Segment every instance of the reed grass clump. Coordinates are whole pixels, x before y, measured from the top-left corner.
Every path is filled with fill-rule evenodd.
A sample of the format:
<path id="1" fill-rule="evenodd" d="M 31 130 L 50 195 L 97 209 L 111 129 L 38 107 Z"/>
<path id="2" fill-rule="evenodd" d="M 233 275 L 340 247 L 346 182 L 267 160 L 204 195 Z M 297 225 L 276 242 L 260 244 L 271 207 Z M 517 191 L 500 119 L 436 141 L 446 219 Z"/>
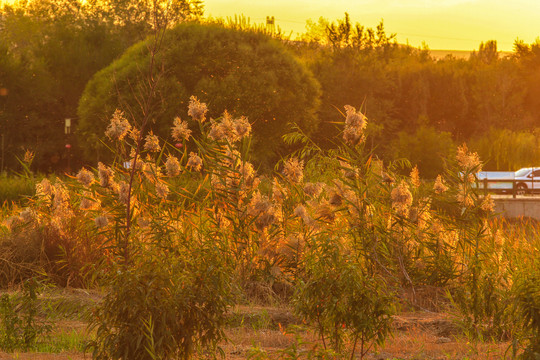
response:
<path id="1" fill-rule="evenodd" d="M 458 149 L 456 158 L 447 160 L 447 170 L 432 182 L 424 181 L 416 168 L 408 177 L 396 173 L 399 162 L 383 164 L 365 145 L 367 118 L 353 107 L 345 108 L 342 139 L 332 151 L 323 151 L 296 126 L 284 141 L 300 143 L 299 150 L 279 162 L 272 173 L 262 173 L 251 163 L 251 124 L 246 117 L 225 113 L 217 119 L 207 119 L 207 106 L 192 96 L 188 111 L 191 121 L 174 118 L 169 139 L 162 139 L 129 122 L 121 111 L 114 112 L 106 133 L 116 157 L 113 162 L 79 170 L 77 176 L 61 181 L 41 180 L 36 186 L 36 194 L 26 208 L 14 208 L 3 219 L 2 245 L 6 250 L 1 266 L 4 285 L 42 272 L 59 285 L 86 286 L 104 285 L 109 290 L 105 300 L 96 310 L 92 326 L 97 335 L 91 344 L 95 358 L 122 358 L 189 357 L 215 351 L 223 336 L 223 318 L 229 305 L 240 302 L 289 302 L 295 311 L 320 338 L 312 350 L 340 357 L 366 356 L 367 351 L 382 344 L 391 331 L 392 314 L 401 306 L 409 308 L 450 309 L 458 315 L 463 329 L 472 338 L 521 339 L 527 354 L 537 352 L 535 262 L 531 254 L 538 254 L 538 231 L 494 220 L 492 199 L 477 192 L 474 178 L 482 165 L 477 155 L 463 146 Z M 438 302 L 421 294 L 432 291 L 446 295 Z M 199 129 L 190 129 L 188 123 L 195 123 Z"/>

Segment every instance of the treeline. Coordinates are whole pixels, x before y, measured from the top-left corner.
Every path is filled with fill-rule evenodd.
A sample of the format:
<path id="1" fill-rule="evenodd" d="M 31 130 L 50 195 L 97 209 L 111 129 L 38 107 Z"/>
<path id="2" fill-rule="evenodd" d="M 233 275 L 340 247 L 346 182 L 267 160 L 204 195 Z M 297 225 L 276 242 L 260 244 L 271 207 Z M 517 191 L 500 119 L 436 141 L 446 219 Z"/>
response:
<path id="1" fill-rule="evenodd" d="M 321 19 L 317 22 L 308 22 L 307 30 L 300 40 L 291 40 L 279 33 L 272 35 L 292 51 L 311 72 L 320 85 L 320 103 L 311 136 L 318 145 L 328 149 L 340 134 L 335 122 L 342 119 L 339 110 L 347 103 L 362 110 L 369 119 L 368 129 L 370 145 L 378 156 L 384 159 L 407 158 L 418 166 L 423 176 L 433 177 L 442 170 L 442 157 L 452 152 L 456 145 L 466 142 L 487 162 L 487 169 L 513 170 L 522 166 L 538 166 L 534 162 L 540 152 L 536 135 L 540 117 L 540 40 L 530 45 L 517 40 L 512 56 L 500 57 L 495 40 L 485 42 L 465 60 L 449 56 L 440 60 L 432 57 L 428 48 L 419 49 L 396 43 L 395 35 L 386 33 L 382 21 L 375 30 L 353 23 L 346 13 L 343 19 L 333 22 Z M 44 171 L 64 171 L 68 163 L 66 145 L 70 145 L 72 159 L 84 160 L 73 134 L 65 134 L 64 119 L 76 117 L 79 100 L 87 83 L 95 73 L 119 57 L 130 46 L 142 40 L 158 26 L 173 26 L 182 21 L 200 19 L 203 7 L 199 1 L 177 0 L 166 10 L 164 1 L 154 8 L 147 3 L 129 0 L 89 1 L 41 0 L 3 6 L 0 16 L 0 90 L 0 131 L 4 136 L 3 160 L 5 168 L 15 168 L 26 148 L 36 151 L 35 168 Z M 242 31 L 264 31 L 237 21 L 222 24 Z"/>
<path id="2" fill-rule="evenodd" d="M 457 145 L 466 142 L 479 153 L 489 169 L 513 170 L 522 166 L 539 166 L 534 162 L 539 153 L 537 133 L 540 122 L 540 41 L 529 45 L 517 40 L 512 56 L 500 57 L 495 40 L 481 43 L 478 50 L 471 53 L 469 59 L 460 59 L 449 55 L 441 60 L 430 56 L 429 48 L 419 49 L 397 44 L 394 35 L 386 35 L 382 21 L 376 29 L 366 29 L 358 24 L 352 24 L 347 14 L 344 19 L 331 23 L 322 19 L 317 23 L 311 23 L 311 36 L 305 36 L 302 55 L 308 60 L 309 67 L 322 86 L 323 93 L 319 116 L 321 122 L 317 138 L 322 142 L 330 141 L 328 134 L 338 135 L 335 130 L 336 109 L 346 104 L 353 104 L 364 111 L 370 120 L 371 133 L 376 151 L 384 157 L 405 157 L 416 163 L 426 176 L 434 177 L 442 165 L 439 154 L 448 154 Z"/>

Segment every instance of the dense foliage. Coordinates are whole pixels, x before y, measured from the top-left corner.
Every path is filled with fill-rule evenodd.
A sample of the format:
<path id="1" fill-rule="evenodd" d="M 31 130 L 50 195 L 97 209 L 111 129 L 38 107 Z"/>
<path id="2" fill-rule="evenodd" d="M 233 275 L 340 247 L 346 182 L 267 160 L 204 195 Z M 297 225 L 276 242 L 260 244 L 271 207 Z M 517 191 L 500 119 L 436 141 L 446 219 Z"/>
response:
<path id="1" fill-rule="evenodd" d="M 307 81 L 304 89 L 283 91 L 282 87 L 301 81 L 305 73 L 296 65 L 285 69 L 263 48 L 258 50 L 241 47 L 235 50 L 246 59 L 236 73 L 201 74 L 228 56 L 222 41 L 215 42 L 215 47 L 194 54 L 201 67 L 183 72 L 189 79 L 178 85 L 165 73 L 160 91 L 168 93 L 179 93 L 184 104 L 188 95 L 195 94 L 205 101 L 219 93 L 235 93 L 237 97 L 222 98 L 215 104 L 213 117 L 220 115 L 224 108 L 247 115 L 255 121 L 256 132 L 271 133 L 295 116 L 308 124 L 319 123 L 314 140 L 325 148 L 330 148 L 339 132 L 333 123 L 337 110 L 347 103 L 362 109 L 377 125 L 370 125 L 370 145 L 381 158 L 388 159 L 403 152 L 400 148 L 404 135 L 421 144 L 422 128 L 450 133 L 453 143 L 467 142 L 486 159 L 486 169 L 513 170 L 525 165 L 534 166 L 538 143 L 527 139 L 526 145 L 516 143 L 536 133 L 540 105 L 538 83 L 540 45 L 516 41 L 514 53 L 501 57 L 495 41 L 485 41 L 467 60 L 450 56 L 440 59 L 432 57 L 428 48 L 419 49 L 397 44 L 393 35 L 386 34 L 382 22 L 376 29 L 366 28 L 346 17 L 333 23 L 322 18 L 317 22 L 308 22 L 307 31 L 300 40 L 291 41 L 278 32 L 273 35 L 281 41 L 307 65 L 319 83 L 322 93 L 313 90 L 313 80 Z M 186 19 L 200 16 L 202 7 L 198 1 L 157 2 L 154 9 L 150 3 L 137 4 L 137 12 L 130 11 L 131 1 L 119 0 L 104 2 L 63 2 L 59 0 L 46 0 L 4 5 L 0 15 L 0 90 L 0 122 L 4 139 L 3 168 L 18 168 L 16 156 L 20 157 L 26 148 L 37 150 L 34 168 L 47 171 L 63 170 L 82 161 L 81 146 L 73 135 L 64 135 L 64 118 L 72 118 L 73 130 L 77 129 L 77 107 L 84 88 L 91 77 L 116 59 L 131 45 L 143 39 L 157 27 L 170 27 Z M 441 168 L 409 153 L 411 161 L 428 177 Z M 246 33 L 246 38 L 256 39 L 257 28 L 245 24 L 220 22 L 224 26 Z M 82 107 L 81 117 L 91 119 L 92 126 L 84 125 L 84 131 L 91 130 L 94 122 L 104 122 L 98 111 Z M 300 96 L 305 103 L 320 102 L 319 112 L 314 105 L 308 109 L 299 104 L 283 106 L 283 100 Z M 275 149 L 277 141 L 273 139 L 258 146 L 259 152 Z M 297 71 L 291 78 L 270 75 L 273 71 Z M 210 32 L 191 28 L 192 35 L 204 37 Z M 179 68 L 186 64 L 169 60 L 167 66 Z M 134 99 L 135 87 L 121 96 Z M 95 127 L 92 147 L 100 142 Z M 205 40 L 199 39 L 182 44 L 189 47 Z M 84 150 L 89 154 L 88 138 L 83 136 Z M 268 74 L 260 70 L 267 59 Z M 258 91 L 240 92 L 248 86 Z M 114 110 L 110 103 L 101 112 Z M 130 69 L 131 76 L 144 69 Z M 231 43 L 238 44 L 238 39 L 227 38 Z M 513 159 L 503 159 L 510 151 Z M 264 101 L 263 107 L 250 106 Z M 299 110 L 312 113 L 299 116 Z M 166 96 L 161 100 L 170 102 L 171 98 Z M 185 59 L 192 55 L 181 53 Z"/>
<path id="2" fill-rule="evenodd" d="M 537 78 L 539 43 L 527 44 L 516 40 L 514 54 L 501 56 L 494 41 L 484 42 L 467 60 L 448 56 L 442 59 L 433 58 L 427 48 L 421 50 L 395 43 L 394 36 L 386 34 L 382 23 L 374 30 L 352 22 L 347 15 L 334 23 L 321 18 L 318 23 L 308 22 L 308 30 L 299 41 L 290 41 L 280 33 L 274 34 L 304 61 L 321 85 L 320 108 L 313 120 L 320 124 L 315 140 L 324 147 L 329 148 L 338 133 L 333 122 L 337 109 L 348 103 L 364 110 L 378 124 L 370 126 L 371 144 L 379 156 L 388 159 L 400 152 L 398 136 L 416 138 L 420 127 L 449 132 L 456 143 L 469 142 L 486 160 L 486 169 L 513 170 L 524 165 L 533 166 L 539 144 L 527 140 L 527 145 L 514 146 L 516 139 L 535 134 L 539 111 Z M 47 171 L 63 169 L 81 161 L 81 147 L 73 135 L 64 135 L 64 118 L 73 118 L 73 130 L 77 129 L 77 105 L 87 82 L 96 72 L 109 64 L 134 43 L 145 38 L 155 26 L 171 26 L 185 19 L 202 14 L 200 3 L 195 1 L 181 1 L 165 3 L 160 1 L 155 13 L 149 5 L 138 5 L 139 12 L 130 12 L 130 2 L 117 0 L 106 2 L 65 3 L 59 0 L 23 2 L 4 6 L 1 11 L 0 76 L 0 120 L 4 139 L 3 166 L 13 169 L 19 166 L 15 156 L 20 157 L 26 147 L 36 151 L 35 168 Z M 233 83 L 241 100 L 220 100 L 214 109 L 219 116 L 223 107 L 247 114 L 252 94 L 239 94 L 240 86 L 256 86 L 265 96 L 279 93 L 281 80 L 267 76 L 251 83 L 248 74 L 259 73 L 248 69 L 251 65 L 261 68 L 257 61 L 245 62 L 242 70 L 245 82 Z M 166 80 L 163 89 L 198 95 L 205 100 L 223 90 L 208 76 L 201 77 L 214 93 L 205 94 L 199 88 L 188 89 Z M 271 114 L 260 109 L 256 116 L 270 121 L 255 125 L 273 130 L 269 124 L 274 115 L 280 124 L 283 117 L 294 116 L 287 112 Z M 423 174 L 430 176 L 441 169 L 413 156 L 411 162 L 418 165 Z M 222 22 L 224 26 L 250 33 L 250 26 Z M 203 67 L 211 65 L 214 53 L 204 53 Z M 516 160 L 502 160 L 509 147 Z M 276 105 L 271 96 L 265 108 Z M 315 91 L 305 97 L 317 96 Z M 92 143 L 99 143 L 99 139 L 93 138 Z M 195 71 L 190 76 L 202 75 Z M 304 92 L 296 90 L 295 96 Z"/>
<path id="3" fill-rule="evenodd" d="M 386 35 L 382 21 L 376 29 L 366 29 L 359 24 L 353 24 L 347 15 L 333 24 L 322 18 L 316 23 L 310 22 L 309 36 L 305 36 L 301 51 L 308 61 L 308 65 L 320 83 L 323 91 L 321 108 L 319 115 L 321 126 L 316 140 L 325 145 L 339 134 L 332 122 L 337 108 L 347 104 L 361 108 L 378 123 L 370 131 L 372 144 L 380 156 L 390 160 L 394 154 L 402 152 L 403 136 L 409 136 L 411 142 L 423 142 L 418 136 L 426 136 L 426 129 L 449 133 L 454 142 L 482 143 L 487 132 L 504 131 L 502 141 L 511 142 L 510 138 L 534 132 L 538 121 L 537 85 L 531 80 L 538 71 L 539 42 L 529 45 L 516 41 L 515 53 L 503 57 L 497 50 L 496 41 L 488 41 L 480 44 L 479 50 L 471 53 L 468 59 L 457 58 L 450 55 L 440 59 L 432 57 L 428 48 L 416 49 L 395 43 L 392 35 Z M 497 159 L 508 155 L 508 149 L 502 151 L 494 147 L 475 147 L 485 160 L 487 169 L 515 170 L 524 164 L 533 165 L 538 144 L 531 144 L 525 148 L 517 147 L 510 151 L 512 157 L 521 160 L 503 162 Z M 422 173 L 431 175 L 439 170 L 435 164 L 428 164 L 420 156 L 430 152 L 428 146 L 408 159 L 417 164 Z M 447 147 L 447 140 L 443 140 L 442 147 Z"/>
<path id="4" fill-rule="evenodd" d="M 33 150 L 36 155 L 35 167 L 43 171 L 68 170 L 68 163 L 80 164 L 79 147 L 73 135 L 76 125 L 77 108 L 80 97 L 89 79 L 98 71 L 108 65 L 131 45 L 147 36 L 154 25 L 166 17 L 169 25 L 201 14 L 200 2 L 188 0 L 157 1 L 160 10 L 156 15 L 150 3 L 139 1 L 134 8 L 131 1 L 118 0 L 102 1 L 84 1 L 45 0 L 41 1 L 23 1 L 12 4 L 3 4 L 0 8 L 0 90 L 0 132 L 3 136 L 4 146 L 2 164 L 4 168 L 16 169 L 18 165 L 16 157 L 21 158 L 27 148 Z M 67 117 L 72 119 L 71 134 L 65 134 L 64 121 Z M 66 149 L 65 144 L 71 144 L 71 153 Z"/>

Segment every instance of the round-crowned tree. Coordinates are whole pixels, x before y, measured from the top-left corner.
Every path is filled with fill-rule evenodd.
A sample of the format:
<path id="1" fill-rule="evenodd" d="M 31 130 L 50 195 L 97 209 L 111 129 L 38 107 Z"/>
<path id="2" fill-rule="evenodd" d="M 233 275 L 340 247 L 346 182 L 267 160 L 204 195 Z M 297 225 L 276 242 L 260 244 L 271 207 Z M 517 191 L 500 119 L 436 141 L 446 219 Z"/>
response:
<path id="1" fill-rule="evenodd" d="M 123 56 L 95 75 L 88 83 L 80 101 L 78 110 L 80 139 L 89 160 L 95 159 L 96 151 L 103 147 L 100 140 L 115 109 L 122 109 L 135 121 L 143 118 L 141 103 L 148 100 L 150 105 L 146 107 L 152 121 L 148 128 L 167 139 L 172 122 L 175 116 L 188 120 L 187 105 L 191 95 L 208 104 L 210 117 L 217 118 L 226 110 L 233 116 L 247 116 L 252 126 L 256 160 L 263 161 L 278 155 L 283 147 L 281 137 L 287 130 L 287 123 L 296 123 L 309 134 L 317 125 L 316 113 L 320 94 L 319 85 L 310 72 L 279 42 L 261 33 L 229 29 L 218 25 L 203 25 L 196 23 L 184 23 L 166 32 L 158 51 L 152 52 L 153 39 L 149 38 L 128 49 Z M 150 75 L 156 81 L 154 90 L 149 88 Z"/>

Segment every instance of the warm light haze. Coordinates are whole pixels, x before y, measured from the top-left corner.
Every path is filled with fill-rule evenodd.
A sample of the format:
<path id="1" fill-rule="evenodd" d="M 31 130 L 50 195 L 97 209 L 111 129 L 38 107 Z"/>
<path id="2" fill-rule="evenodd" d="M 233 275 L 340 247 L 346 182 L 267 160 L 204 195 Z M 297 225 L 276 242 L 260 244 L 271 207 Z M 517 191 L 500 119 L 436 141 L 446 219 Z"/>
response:
<path id="1" fill-rule="evenodd" d="M 321 16 L 331 20 L 342 18 L 345 12 L 349 13 L 352 21 L 368 27 L 375 27 L 383 18 L 387 33 L 396 33 L 398 41 L 418 47 L 424 42 L 432 49 L 470 50 L 477 49 L 480 42 L 490 40 L 497 40 L 499 50 L 511 52 L 516 37 L 530 44 L 540 35 L 540 0 L 516 0 L 512 1 L 500 0 L 204 0 L 205 16 L 225 17 L 243 14 L 253 23 L 265 22 L 266 16 L 274 16 L 277 24 L 284 32 L 294 35 L 305 32 L 306 19 L 316 20 Z"/>

